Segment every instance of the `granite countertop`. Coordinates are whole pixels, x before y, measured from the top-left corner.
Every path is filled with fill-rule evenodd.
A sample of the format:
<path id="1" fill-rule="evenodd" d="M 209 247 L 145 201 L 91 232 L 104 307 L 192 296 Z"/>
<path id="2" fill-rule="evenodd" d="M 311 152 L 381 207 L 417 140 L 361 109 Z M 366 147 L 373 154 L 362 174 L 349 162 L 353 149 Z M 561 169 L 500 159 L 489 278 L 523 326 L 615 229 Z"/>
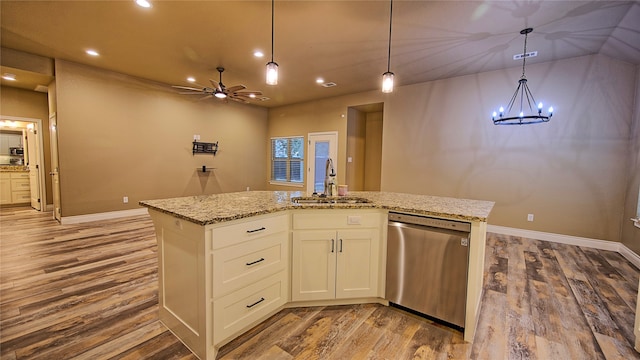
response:
<path id="1" fill-rule="evenodd" d="M 360 197 L 370 201 L 366 203 L 333 203 L 325 204 L 294 203 L 290 200 L 295 197 L 304 197 L 309 196 L 306 192 L 274 191 L 250 191 L 240 192 L 140 201 L 140 205 L 201 225 L 207 225 L 286 210 L 299 209 L 380 209 L 404 212 L 470 221 L 486 221 L 494 205 L 493 201 L 487 201 L 387 192 L 349 192 L 348 197 Z"/>
<path id="2" fill-rule="evenodd" d="M 22 172 L 29 171 L 27 166 L 21 165 L 0 165 L 0 172 Z"/>

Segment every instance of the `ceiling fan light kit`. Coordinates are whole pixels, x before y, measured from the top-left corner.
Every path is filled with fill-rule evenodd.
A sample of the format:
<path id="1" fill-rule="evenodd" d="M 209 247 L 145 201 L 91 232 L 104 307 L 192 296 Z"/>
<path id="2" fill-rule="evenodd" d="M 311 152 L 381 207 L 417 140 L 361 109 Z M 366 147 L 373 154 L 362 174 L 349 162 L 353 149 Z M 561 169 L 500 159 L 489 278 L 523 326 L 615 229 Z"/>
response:
<path id="1" fill-rule="evenodd" d="M 548 122 L 553 115 L 553 107 L 549 107 L 547 114 L 543 114 L 543 103 L 539 102 L 534 110 L 536 102 L 527 84 L 527 80 L 525 76 L 525 67 L 527 55 L 526 47 L 528 34 L 532 32 L 534 28 L 527 28 L 520 31 L 520 34 L 525 35 L 524 48 L 522 59 L 523 61 L 522 74 L 517 87 L 508 104 L 505 113 L 505 108 L 501 106 L 498 111 L 494 111 L 492 115 L 492 120 L 495 125 L 522 125 Z M 510 115 L 515 102 L 519 100 L 519 111 L 514 115 Z M 530 112 L 526 112 L 524 108 L 525 98 Z"/>
<path id="2" fill-rule="evenodd" d="M 248 103 L 250 99 L 254 99 L 263 93 L 259 91 L 244 91 L 246 87 L 240 84 L 227 88 L 222 81 L 222 73 L 226 70 L 222 67 L 217 67 L 216 69 L 219 73 L 219 81 L 217 82 L 211 79 L 209 80 L 212 86 L 212 87 L 201 86 L 201 88 L 188 87 L 184 86 L 174 86 L 172 87 L 188 91 L 180 92 L 180 94 L 185 94 L 190 95 L 199 94 L 206 95 L 200 99 L 203 100 L 214 97 L 226 101 L 230 99 L 237 102 Z"/>

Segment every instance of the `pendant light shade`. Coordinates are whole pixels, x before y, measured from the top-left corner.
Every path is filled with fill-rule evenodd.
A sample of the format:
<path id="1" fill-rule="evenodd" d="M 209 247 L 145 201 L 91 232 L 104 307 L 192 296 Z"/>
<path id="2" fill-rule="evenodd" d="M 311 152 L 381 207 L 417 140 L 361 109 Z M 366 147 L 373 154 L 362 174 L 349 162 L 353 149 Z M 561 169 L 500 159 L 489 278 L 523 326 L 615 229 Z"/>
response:
<path id="1" fill-rule="evenodd" d="M 266 83 L 269 85 L 277 85 L 278 81 L 278 64 L 272 61 L 266 64 Z"/>
<path id="2" fill-rule="evenodd" d="M 388 61 L 387 72 L 383 73 L 382 84 L 382 93 L 389 93 L 393 92 L 394 80 L 394 73 L 390 71 L 390 66 L 391 44 L 392 18 L 393 2 L 394 0 L 390 0 L 390 6 L 389 29 L 388 52 Z"/>
<path id="3" fill-rule="evenodd" d="M 278 64 L 273 61 L 274 45 L 274 0 L 272 0 L 272 17 L 271 22 L 272 26 L 271 52 L 271 61 L 266 64 L 266 84 L 271 85 L 277 85 L 278 81 Z"/>
<path id="4" fill-rule="evenodd" d="M 382 85 L 382 92 L 385 93 L 389 93 L 393 92 L 394 78 L 394 74 L 388 71 L 383 74 Z"/>

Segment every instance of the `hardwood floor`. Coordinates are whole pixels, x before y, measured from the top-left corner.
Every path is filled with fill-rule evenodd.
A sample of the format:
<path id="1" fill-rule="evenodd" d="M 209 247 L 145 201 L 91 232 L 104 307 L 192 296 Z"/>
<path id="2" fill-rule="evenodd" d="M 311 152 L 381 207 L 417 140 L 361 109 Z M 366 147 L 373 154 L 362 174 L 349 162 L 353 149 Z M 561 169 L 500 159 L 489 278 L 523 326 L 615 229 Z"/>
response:
<path id="1" fill-rule="evenodd" d="M 494 234 L 489 234 L 486 255 L 485 286 L 477 336 L 473 344 L 465 343 L 460 333 L 398 309 L 377 305 L 340 306 L 285 309 L 222 348 L 217 359 L 640 359 L 640 355 L 633 350 L 633 326 L 640 271 L 617 253 Z M 157 319 L 157 265 L 154 229 L 148 215 L 75 225 L 59 225 L 50 215 L 23 208 L 2 208 L 0 212 L 0 359 L 196 359 Z"/>

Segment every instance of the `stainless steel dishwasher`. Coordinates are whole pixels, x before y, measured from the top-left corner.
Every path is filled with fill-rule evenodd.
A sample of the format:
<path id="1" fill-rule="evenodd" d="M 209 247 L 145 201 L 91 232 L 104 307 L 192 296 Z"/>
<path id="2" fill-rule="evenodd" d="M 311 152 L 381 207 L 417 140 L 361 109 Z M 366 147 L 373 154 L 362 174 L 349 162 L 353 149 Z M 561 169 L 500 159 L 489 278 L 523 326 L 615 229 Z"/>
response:
<path id="1" fill-rule="evenodd" d="M 386 299 L 392 303 L 453 325 L 464 329 L 466 298 L 470 228 L 470 223 L 390 212 L 388 221 L 386 291 Z"/>

